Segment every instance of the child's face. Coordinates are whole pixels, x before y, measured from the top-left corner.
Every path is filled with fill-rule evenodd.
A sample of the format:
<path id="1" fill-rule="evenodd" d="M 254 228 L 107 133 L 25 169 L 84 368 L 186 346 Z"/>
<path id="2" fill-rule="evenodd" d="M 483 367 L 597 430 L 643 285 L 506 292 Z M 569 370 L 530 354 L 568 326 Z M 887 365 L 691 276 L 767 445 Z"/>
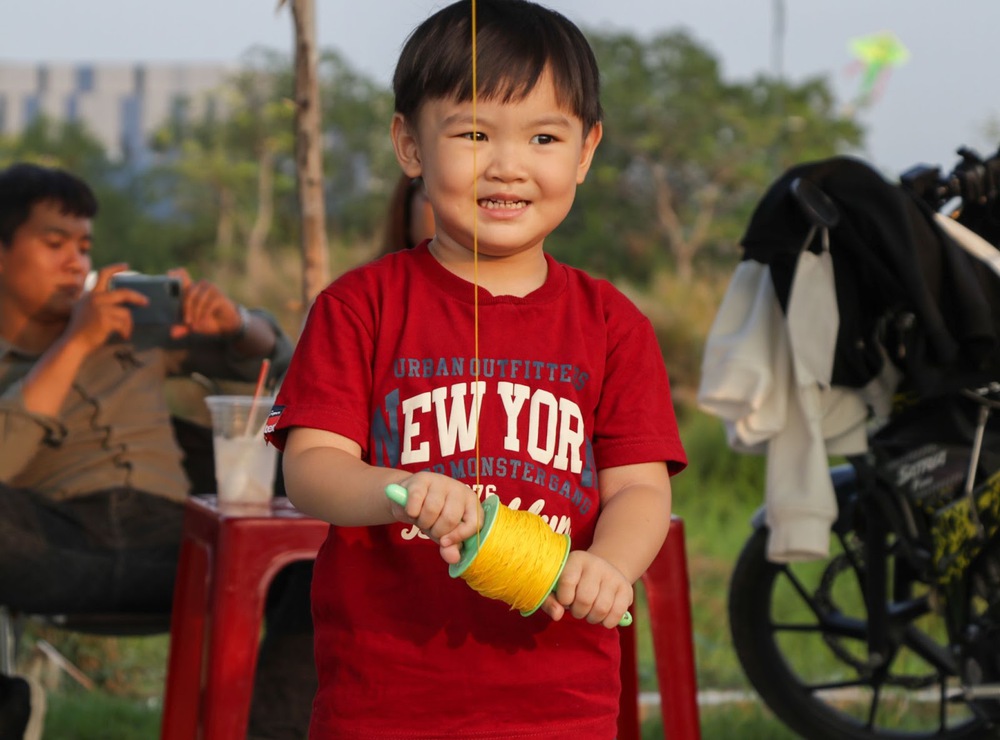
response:
<path id="1" fill-rule="evenodd" d="M 430 100 L 421 107 L 415 129 L 397 115 L 393 122 L 393 137 L 400 163 L 408 176 L 422 177 L 434 212 L 437 239 L 444 247 L 457 246 L 472 250 L 474 224 L 478 222 L 478 251 L 492 257 L 506 257 L 542 248 L 544 239 L 565 218 L 574 200 L 577 185 L 583 182 L 603 132 L 598 124 L 584 138 L 582 121 L 557 102 L 551 76 L 546 72 L 528 96 L 516 102 L 477 101 L 474 138 L 473 103 L 441 99 Z M 474 201 L 473 173 L 476 185 Z"/>

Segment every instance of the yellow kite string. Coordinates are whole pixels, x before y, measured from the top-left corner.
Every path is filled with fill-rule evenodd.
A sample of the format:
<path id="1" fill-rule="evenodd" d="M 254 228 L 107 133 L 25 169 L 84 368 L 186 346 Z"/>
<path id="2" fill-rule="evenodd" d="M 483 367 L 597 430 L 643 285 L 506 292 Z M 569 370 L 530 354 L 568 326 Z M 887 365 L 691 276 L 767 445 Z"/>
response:
<path id="1" fill-rule="evenodd" d="M 513 510 L 500 504 L 496 510 L 496 519 L 487 538 L 481 539 L 482 524 L 477 531 L 476 540 L 477 554 L 461 576 L 469 586 L 486 597 L 500 600 L 523 612 L 533 611 L 554 587 L 562 568 L 569 542 L 567 537 L 555 533 L 541 517 L 531 512 Z M 474 341 L 475 370 L 474 375 L 476 425 L 475 429 L 476 491 L 481 493 L 480 464 L 481 457 L 479 419 L 481 404 L 479 381 L 480 374 L 478 212 L 478 132 L 477 109 L 478 94 L 477 67 L 477 23 L 476 0 L 471 0 L 471 74 L 472 78 L 473 180 L 472 187 L 473 235 Z"/>
<path id="2" fill-rule="evenodd" d="M 475 449 L 476 467 L 475 478 L 477 495 L 481 495 L 480 466 L 481 457 L 479 420 L 481 409 L 481 402 L 479 386 L 480 366 L 479 325 L 479 287 L 478 264 L 478 168 L 477 161 L 478 141 L 477 104 L 478 93 L 477 72 L 477 0 L 471 0 L 471 53 L 473 146 L 472 150 L 473 176 L 472 189 L 473 241 L 474 333 L 474 353 L 475 363 L 474 384 L 475 392 L 474 397 L 476 422 L 475 427 Z"/>

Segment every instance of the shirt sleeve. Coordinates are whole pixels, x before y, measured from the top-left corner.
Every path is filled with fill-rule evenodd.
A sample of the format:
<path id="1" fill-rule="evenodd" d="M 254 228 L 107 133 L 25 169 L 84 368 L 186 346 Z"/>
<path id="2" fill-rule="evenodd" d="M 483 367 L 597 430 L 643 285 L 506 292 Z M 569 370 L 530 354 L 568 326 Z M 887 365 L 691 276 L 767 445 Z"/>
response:
<path id="1" fill-rule="evenodd" d="M 366 458 L 369 436 L 369 407 L 373 381 L 372 375 L 374 344 L 371 323 L 344 301 L 325 291 L 317 297 L 296 347 L 287 373 L 280 389 L 265 437 L 279 449 L 283 449 L 288 429 L 294 427 L 308 427 L 337 433 L 359 443 Z"/>
<path id="2" fill-rule="evenodd" d="M 596 465 L 600 469 L 638 463 L 665 461 L 671 476 L 686 468 L 687 460 L 679 435 L 666 368 L 652 325 L 644 316 L 640 316 L 609 348 L 601 397 L 597 410 L 594 444 Z"/>
<path id="3" fill-rule="evenodd" d="M 66 436 L 66 429 L 58 420 L 52 417 L 32 413 L 24 407 L 21 392 L 22 383 L 19 381 L 6 389 L 0 399 L 0 483 L 8 483 L 32 461 L 41 445 L 58 446 Z"/>
<path id="4" fill-rule="evenodd" d="M 237 352 L 231 339 L 192 335 L 169 345 L 167 351 L 168 372 L 173 375 L 184 375 L 196 372 L 210 378 L 254 382 L 258 377 L 263 357 L 245 356 Z M 271 363 L 269 374 L 271 380 L 280 379 L 288 369 L 293 350 L 292 342 L 271 314 L 261 309 L 251 309 L 250 313 L 264 320 L 272 327 L 276 338 L 274 347 L 268 358 Z"/>

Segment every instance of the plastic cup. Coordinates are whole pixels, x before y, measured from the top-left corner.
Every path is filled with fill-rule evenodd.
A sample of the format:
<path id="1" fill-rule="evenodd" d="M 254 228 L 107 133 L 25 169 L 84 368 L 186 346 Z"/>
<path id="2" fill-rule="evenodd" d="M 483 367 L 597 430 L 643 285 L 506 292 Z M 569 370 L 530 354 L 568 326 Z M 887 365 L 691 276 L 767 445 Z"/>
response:
<path id="1" fill-rule="evenodd" d="M 205 397 L 211 415 L 213 428 L 213 442 L 218 498 L 221 503 L 265 505 L 272 499 L 277 457 L 277 450 L 263 439 L 263 428 L 275 399 L 271 397 L 260 397 L 255 400 L 252 396 L 222 395 Z"/>

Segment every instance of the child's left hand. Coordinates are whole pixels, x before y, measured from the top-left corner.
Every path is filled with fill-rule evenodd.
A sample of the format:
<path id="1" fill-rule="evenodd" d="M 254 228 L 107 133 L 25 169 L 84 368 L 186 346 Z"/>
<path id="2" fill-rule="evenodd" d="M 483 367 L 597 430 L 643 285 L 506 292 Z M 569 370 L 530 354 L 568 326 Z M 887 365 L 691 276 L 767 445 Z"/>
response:
<path id="1" fill-rule="evenodd" d="M 592 624 L 601 624 L 609 629 L 616 627 L 633 600 L 633 588 L 624 575 L 608 561 L 587 551 L 571 551 L 554 592 L 547 597 L 540 609 L 558 622 L 567 611 L 575 618 L 585 619 Z"/>

